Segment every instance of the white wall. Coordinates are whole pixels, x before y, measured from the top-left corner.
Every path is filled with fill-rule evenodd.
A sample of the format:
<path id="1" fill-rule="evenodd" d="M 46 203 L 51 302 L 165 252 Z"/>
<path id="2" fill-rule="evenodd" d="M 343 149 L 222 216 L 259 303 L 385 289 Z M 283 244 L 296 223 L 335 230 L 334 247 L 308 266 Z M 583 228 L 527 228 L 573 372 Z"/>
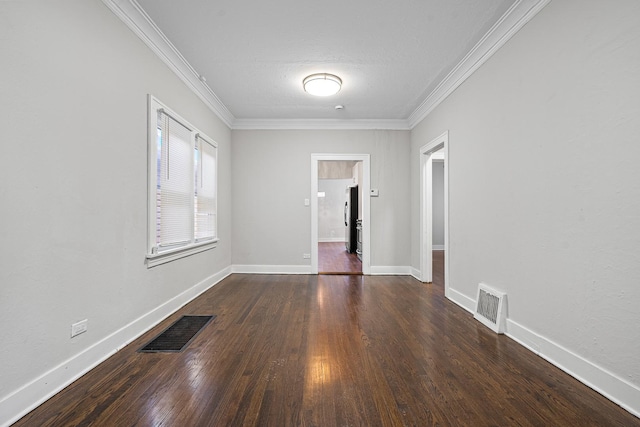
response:
<path id="1" fill-rule="evenodd" d="M 318 242 L 332 242 L 345 241 L 346 235 L 344 219 L 344 207 L 346 200 L 346 187 L 353 184 L 353 179 L 318 179 L 318 192 L 325 192 L 325 197 L 318 197 Z"/>
<path id="2" fill-rule="evenodd" d="M 380 198 L 371 198 L 372 265 L 419 266 L 418 221 L 419 147 L 449 129 L 451 286 L 455 300 L 469 307 L 480 280 L 509 292 L 509 333 L 640 414 L 640 347 L 638 303 L 640 299 L 640 176 L 638 172 L 640 118 L 640 6 L 636 1 L 554 1 L 409 134 L 401 131 L 236 131 L 232 134 L 165 65 L 98 0 L 44 1 L 0 2 L 2 64 L 0 81 L 3 152 L 0 158 L 0 260 L 0 320 L 6 327 L 0 352 L 0 425 L 36 400 L 53 373 L 82 366 L 84 356 L 126 328 L 156 308 L 234 264 L 303 265 L 302 252 L 310 252 L 310 211 L 302 202 L 310 196 L 310 153 L 371 153 L 372 187 L 380 190 Z M 146 245 L 146 95 L 150 92 L 219 142 L 219 241 L 218 248 L 148 270 L 144 264 Z M 70 340 L 70 323 L 89 318 L 89 332 Z M 235 219 L 231 230 L 231 203 Z M 64 372 L 53 379 L 65 381 Z"/>
<path id="3" fill-rule="evenodd" d="M 0 425 L 56 386 L 100 355 L 100 343 L 108 342 L 110 352 L 118 348 L 118 340 L 137 332 L 156 318 L 152 315 L 123 331 L 119 330 L 197 284 L 207 287 L 212 277 L 230 266 L 230 131 L 100 0 L 2 2 L 0 3 L 2 60 L 0 110 L 3 152 L 0 156 L 0 238 L 0 323 L 5 326 L 0 349 Z M 219 245 L 215 249 L 150 269 L 145 266 L 147 215 L 147 93 L 152 93 L 219 143 Z M 88 318 L 88 332 L 70 339 L 70 324 Z"/>
<path id="4" fill-rule="evenodd" d="M 508 333 L 640 415 L 640 210 L 640 145 L 637 140 L 640 133 L 640 2 L 634 1 L 565 0 L 553 1 L 412 131 L 412 266 L 419 266 L 419 205 L 419 147 L 449 129 L 450 297 L 472 308 L 478 282 L 484 282 L 508 292 Z"/>
<path id="5" fill-rule="evenodd" d="M 304 131 L 233 131 L 232 133 L 232 176 L 234 224 L 233 229 L 233 264 L 259 266 L 310 266 L 309 260 L 303 259 L 302 254 L 311 252 L 311 207 L 304 207 L 304 198 L 310 198 L 312 153 L 371 154 L 371 187 L 379 189 L 380 196 L 371 200 L 371 266 L 409 266 L 410 260 L 409 162 L 409 131 L 350 131 Z"/>

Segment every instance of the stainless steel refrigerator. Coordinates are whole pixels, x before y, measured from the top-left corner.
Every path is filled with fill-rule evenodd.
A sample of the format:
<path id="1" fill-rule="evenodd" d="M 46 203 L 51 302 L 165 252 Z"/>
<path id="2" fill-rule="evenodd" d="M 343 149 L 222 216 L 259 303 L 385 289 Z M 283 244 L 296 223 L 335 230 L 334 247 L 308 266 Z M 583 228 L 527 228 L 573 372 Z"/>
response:
<path id="1" fill-rule="evenodd" d="M 358 185 L 353 185 L 346 188 L 346 198 L 344 210 L 344 218 L 346 230 L 345 231 L 345 243 L 347 252 L 351 253 L 355 253 L 357 248 L 357 229 L 356 229 L 358 217 Z"/>

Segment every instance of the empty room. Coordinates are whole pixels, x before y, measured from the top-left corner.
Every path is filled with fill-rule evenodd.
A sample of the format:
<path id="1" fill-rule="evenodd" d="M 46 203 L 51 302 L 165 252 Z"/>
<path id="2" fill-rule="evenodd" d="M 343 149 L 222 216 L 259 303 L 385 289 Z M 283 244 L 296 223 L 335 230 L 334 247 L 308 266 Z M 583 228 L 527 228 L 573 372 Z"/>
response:
<path id="1" fill-rule="evenodd" d="M 628 0 L 292 1 L 261 2 L 138 0 L 0 1 L 0 114 L 2 118 L 0 320 L 4 326 L 0 351 L 0 426 L 372 426 L 640 426 L 640 2 Z"/>

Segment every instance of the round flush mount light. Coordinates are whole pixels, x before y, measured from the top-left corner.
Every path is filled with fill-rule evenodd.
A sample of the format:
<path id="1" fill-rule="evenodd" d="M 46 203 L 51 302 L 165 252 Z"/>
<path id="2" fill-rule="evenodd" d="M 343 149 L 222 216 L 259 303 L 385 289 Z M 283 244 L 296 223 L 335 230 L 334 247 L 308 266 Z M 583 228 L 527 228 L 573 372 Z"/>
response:
<path id="1" fill-rule="evenodd" d="M 326 73 L 318 73 L 307 76 L 303 81 L 304 90 L 308 93 L 317 96 L 328 96 L 333 95 L 341 89 L 342 81 L 338 76 Z"/>

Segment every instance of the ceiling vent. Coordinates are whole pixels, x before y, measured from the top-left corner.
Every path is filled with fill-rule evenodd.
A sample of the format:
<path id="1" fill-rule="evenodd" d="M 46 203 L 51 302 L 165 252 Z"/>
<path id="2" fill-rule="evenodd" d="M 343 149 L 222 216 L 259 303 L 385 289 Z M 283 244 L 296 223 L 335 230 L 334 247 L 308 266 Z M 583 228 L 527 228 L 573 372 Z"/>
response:
<path id="1" fill-rule="evenodd" d="M 498 291 L 480 282 L 478 289 L 476 310 L 473 317 L 498 334 L 503 334 L 506 329 L 506 319 L 507 297 L 506 293 Z"/>

